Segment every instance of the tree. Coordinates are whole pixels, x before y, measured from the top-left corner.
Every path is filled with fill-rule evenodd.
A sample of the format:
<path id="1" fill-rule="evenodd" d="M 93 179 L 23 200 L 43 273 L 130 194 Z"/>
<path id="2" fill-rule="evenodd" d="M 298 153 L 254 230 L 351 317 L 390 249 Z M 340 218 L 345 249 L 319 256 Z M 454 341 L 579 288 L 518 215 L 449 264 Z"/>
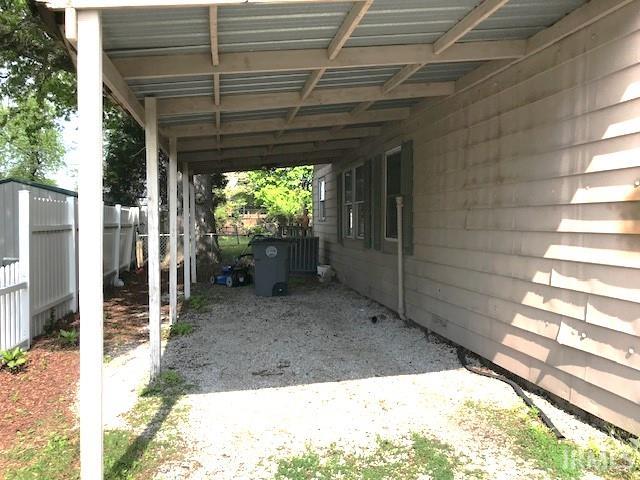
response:
<path id="1" fill-rule="evenodd" d="M 269 216 L 283 221 L 290 222 L 306 208 L 311 210 L 312 198 L 311 187 L 314 167 L 306 166 L 282 168 L 249 172 L 247 177 L 248 189 L 252 192 L 259 206 L 265 208 Z"/>
<path id="2" fill-rule="evenodd" d="M 13 177 L 44 183 L 52 183 L 46 176 L 55 172 L 63 163 L 64 148 L 62 143 L 60 128 L 56 123 L 54 110 L 47 100 L 42 106 L 34 96 L 20 99 L 19 103 L 0 107 L 0 176 Z"/>

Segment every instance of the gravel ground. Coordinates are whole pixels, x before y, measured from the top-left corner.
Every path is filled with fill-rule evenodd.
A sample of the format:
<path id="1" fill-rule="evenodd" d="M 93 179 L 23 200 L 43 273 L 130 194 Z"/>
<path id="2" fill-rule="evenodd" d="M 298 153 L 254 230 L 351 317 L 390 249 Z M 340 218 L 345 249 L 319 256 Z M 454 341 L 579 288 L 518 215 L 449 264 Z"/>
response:
<path id="1" fill-rule="evenodd" d="M 430 339 L 418 328 L 409 328 L 390 311 L 338 284 L 322 285 L 298 285 L 288 297 L 256 298 L 251 288 L 211 287 L 205 291 L 211 302 L 204 313 L 188 312 L 183 319 L 197 326 L 193 334 L 170 341 L 164 352 L 163 367 L 178 370 L 193 387 L 185 400 L 190 407 L 189 418 L 180 427 L 190 446 L 184 463 L 164 469 L 158 478 L 221 479 L 271 479 L 280 458 L 302 453 L 307 446 L 322 448 L 335 444 L 349 452 L 365 452 L 375 447 L 377 436 L 395 440 L 417 432 L 429 434 L 449 444 L 470 462 L 469 467 L 482 469 L 491 479 L 546 478 L 545 474 L 512 455 L 508 448 L 487 440 L 459 419 L 458 410 L 466 400 L 491 402 L 500 407 L 511 407 L 522 401 L 502 382 L 469 373 L 460 366 L 454 348 Z M 545 410 L 567 436 L 582 443 L 604 434 L 545 402 Z M 129 379 L 118 387 L 126 399 L 139 380 Z M 147 351 L 139 348 L 140 362 L 147 361 Z M 128 372 L 135 360 L 124 364 Z"/>

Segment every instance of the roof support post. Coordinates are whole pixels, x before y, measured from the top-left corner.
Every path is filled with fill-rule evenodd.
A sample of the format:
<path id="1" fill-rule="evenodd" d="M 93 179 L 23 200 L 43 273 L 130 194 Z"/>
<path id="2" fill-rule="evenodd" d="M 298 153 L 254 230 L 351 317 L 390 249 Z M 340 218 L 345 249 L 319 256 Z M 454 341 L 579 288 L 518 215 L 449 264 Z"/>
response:
<path id="1" fill-rule="evenodd" d="M 173 136 L 169 141 L 169 161 L 168 184 L 169 216 L 169 224 L 170 236 L 169 240 L 170 260 L 169 278 L 170 314 L 169 318 L 170 324 L 174 324 L 177 320 L 177 187 L 177 139 Z"/>
<path id="2" fill-rule="evenodd" d="M 191 279 L 190 266 L 191 262 L 190 261 L 190 216 L 189 199 L 190 195 L 189 180 L 189 167 L 188 163 L 184 162 L 182 164 L 182 206 L 183 246 L 183 263 L 184 285 L 184 296 L 185 300 L 190 300 L 190 283 Z"/>
<path id="3" fill-rule="evenodd" d="M 189 187 L 190 193 L 189 197 L 190 205 L 190 212 L 191 212 L 189 225 L 191 244 L 190 254 L 191 270 L 191 283 L 196 284 L 197 282 L 197 261 L 196 257 L 197 241 L 195 233 L 195 218 L 196 214 L 195 201 L 195 196 L 194 177 L 191 173 L 189 180 Z"/>
<path id="4" fill-rule="evenodd" d="M 80 335 L 80 446 L 81 480 L 101 479 L 103 475 L 102 373 L 103 355 L 103 203 L 102 195 L 103 151 L 102 113 L 103 109 L 102 84 L 102 46 L 100 13 L 95 10 L 78 11 L 77 35 L 78 39 L 77 71 L 78 113 L 79 118 L 78 149 L 83 161 L 80 166 L 78 187 L 79 209 L 79 224 L 82 228 L 82 234 L 79 239 L 79 284 L 83 286 L 79 302 L 82 313 L 82 331 Z"/>
<path id="5" fill-rule="evenodd" d="M 161 341 L 160 332 L 161 317 L 160 308 L 160 272 L 159 237 L 159 189 L 158 166 L 158 153 L 159 149 L 158 138 L 157 109 L 157 99 L 150 97 L 145 97 L 145 132 L 146 154 L 147 197 L 148 219 L 148 271 L 149 293 L 149 325 L 151 364 L 151 380 L 155 379 L 160 372 Z"/>

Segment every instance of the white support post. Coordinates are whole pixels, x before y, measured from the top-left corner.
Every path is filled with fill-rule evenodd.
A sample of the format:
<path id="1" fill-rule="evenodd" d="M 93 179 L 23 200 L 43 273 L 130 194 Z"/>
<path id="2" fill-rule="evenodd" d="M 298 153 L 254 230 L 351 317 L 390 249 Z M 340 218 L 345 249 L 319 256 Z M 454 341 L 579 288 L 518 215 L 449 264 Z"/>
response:
<path id="1" fill-rule="evenodd" d="M 72 307 L 72 312 L 76 313 L 78 309 L 77 282 L 76 271 L 77 273 L 76 252 L 76 233 L 77 235 L 75 209 L 76 197 L 67 197 L 67 221 L 71 228 L 68 243 L 69 260 L 68 265 L 69 269 L 68 276 L 69 289 L 73 296 L 71 301 Z"/>
<path id="2" fill-rule="evenodd" d="M 116 218 L 116 226 L 114 236 L 114 269 L 113 286 L 118 287 L 122 287 L 125 283 L 119 278 L 120 264 L 120 250 L 121 228 L 122 223 L 121 216 L 121 210 L 122 208 L 120 204 L 115 204 Z"/>
<path id="3" fill-rule="evenodd" d="M 81 228 L 79 238 L 79 284 L 83 285 L 82 294 L 79 298 L 79 306 L 82 313 L 82 329 L 80 335 L 80 460 L 82 480 L 103 479 L 102 371 L 103 363 L 103 201 L 102 197 L 103 155 L 103 131 L 102 126 L 103 104 L 102 71 L 102 41 L 100 12 L 96 10 L 80 10 L 78 14 L 77 82 L 79 128 L 78 133 L 78 154 L 83 160 L 80 165 L 78 186 L 79 224 Z"/>
<path id="4" fill-rule="evenodd" d="M 169 283 L 170 303 L 170 324 L 177 322 L 177 138 L 170 138 L 169 153 L 168 192 L 169 207 L 170 255 Z"/>
<path id="5" fill-rule="evenodd" d="M 190 250 L 191 274 L 191 283 L 196 284 L 197 282 L 197 243 L 195 227 L 195 218 L 196 214 L 195 199 L 195 191 L 193 175 L 190 175 L 190 213 L 191 211 L 190 220 L 190 236 L 191 246 Z"/>
<path id="6" fill-rule="evenodd" d="M 183 262 L 184 284 L 184 297 L 187 301 L 190 297 L 190 283 L 191 279 L 190 266 L 191 262 L 190 261 L 190 221 L 189 194 L 190 190 L 189 185 L 189 167 L 187 163 L 183 163 L 182 174 L 182 181 L 183 229 Z"/>
<path id="7" fill-rule="evenodd" d="M 31 228 L 30 201 L 30 192 L 22 189 L 19 193 L 19 225 L 18 229 L 19 241 L 19 268 L 20 282 L 26 284 L 26 288 L 21 291 L 20 298 L 20 311 L 21 315 L 20 322 L 21 327 L 20 338 L 27 340 L 27 348 L 30 348 L 31 338 L 31 322 L 30 299 L 31 286 L 30 279 L 30 250 Z"/>
<path id="8" fill-rule="evenodd" d="M 146 156 L 147 197 L 148 219 L 148 271 L 149 293 L 149 323 L 151 366 L 151 380 L 155 379 L 160 372 L 161 340 L 160 330 L 161 324 L 160 297 L 160 263 L 159 240 L 159 203 L 158 144 L 157 99 L 150 97 L 145 97 L 145 134 Z"/>

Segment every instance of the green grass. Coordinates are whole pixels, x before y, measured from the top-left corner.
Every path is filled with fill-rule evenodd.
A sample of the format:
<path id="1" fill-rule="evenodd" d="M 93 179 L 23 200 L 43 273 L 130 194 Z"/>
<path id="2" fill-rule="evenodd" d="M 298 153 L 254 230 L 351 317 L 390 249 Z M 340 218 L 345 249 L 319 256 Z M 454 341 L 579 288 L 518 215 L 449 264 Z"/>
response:
<path id="1" fill-rule="evenodd" d="M 193 324 L 182 322 L 178 322 L 171 325 L 169 332 L 169 336 L 171 337 L 187 335 L 192 333 L 194 329 Z"/>
<path id="2" fill-rule="evenodd" d="M 206 295 L 195 293 L 191 295 L 190 299 L 184 301 L 184 306 L 188 310 L 192 311 L 199 312 L 205 311 L 209 301 Z"/>
<path id="3" fill-rule="evenodd" d="M 220 237 L 218 239 L 221 251 L 221 261 L 222 265 L 231 264 L 235 258 L 244 253 L 250 253 L 251 250 L 248 246 L 249 238 L 245 236 L 241 236 L 236 239 L 236 237 Z"/>
<path id="4" fill-rule="evenodd" d="M 535 410 L 520 406 L 510 409 L 503 409 L 489 404 L 467 401 L 461 411 L 461 417 L 474 424 L 474 431 L 483 430 L 486 436 L 494 441 L 506 441 L 516 455 L 550 474 L 552 478 L 566 480 L 580 479 L 587 471 L 612 479 L 640 480 L 640 454 L 636 448 L 611 439 L 606 449 L 595 445 L 585 448 L 567 440 L 558 440 L 548 428 L 540 422 Z"/>
<path id="5" fill-rule="evenodd" d="M 333 447 L 324 452 L 313 451 L 310 447 L 301 455 L 279 460 L 275 480 L 329 480 L 333 479 L 354 480 L 378 480 L 397 479 L 408 480 L 417 479 L 425 475 L 437 480 L 452 480 L 457 473 L 464 473 L 464 478 L 484 478 L 481 472 L 465 470 L 462 460 L 455 454 L 450 446 L 421 434 L 412 434 L 410 441 L 396 442 L 379 439 L 376 449 L 370 453 L 362 455 L 349 454 L 340 449 Z"/>

